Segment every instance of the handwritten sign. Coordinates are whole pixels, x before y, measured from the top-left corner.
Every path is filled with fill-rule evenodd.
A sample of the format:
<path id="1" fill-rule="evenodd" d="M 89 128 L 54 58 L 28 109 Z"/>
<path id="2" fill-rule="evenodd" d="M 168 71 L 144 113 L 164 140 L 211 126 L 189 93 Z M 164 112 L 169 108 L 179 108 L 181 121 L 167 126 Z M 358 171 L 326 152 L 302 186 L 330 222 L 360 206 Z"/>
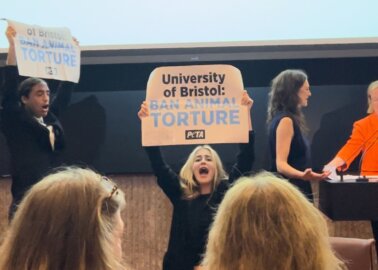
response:
<path id="1" fill-rule="evenodd" d="M 198 65 L 192 66 L 158 67 L 151 74 L 147 86 L 146 100 L 149 110 L 149 116 L 142 119 L 142 146 L 164 145 L 224 143 L 248 142 L 248 131 L 249 127 L 248 118 L 248 109 L 240 104 L 244 88 L 240 71 L 235 67 L 228 65 Z"/>

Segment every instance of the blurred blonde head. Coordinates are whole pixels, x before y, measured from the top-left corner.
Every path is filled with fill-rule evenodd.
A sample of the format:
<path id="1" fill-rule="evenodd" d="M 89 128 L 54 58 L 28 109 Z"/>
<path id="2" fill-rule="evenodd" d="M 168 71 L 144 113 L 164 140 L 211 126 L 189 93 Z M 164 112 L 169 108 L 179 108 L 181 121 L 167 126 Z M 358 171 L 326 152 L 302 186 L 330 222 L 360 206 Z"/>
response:
<path id="1" fill-rule="evenodd" d="M 371 96 L 373 91 L 377 89 L 378 89 L 378 80 L 370 83 L 367 90 L 367 94 L 368 106 L 367 113 L 371 113 L 375 112 L 374 109 L 372 102 L 372 100 Z M 377 111 L 376 113 L 378 113 Z"/>
<path id="2" fill-rule="evenodd" d="M 227 192 L 219 208 L 209 234 L 207 249 L 203 263 L 208 270 L 267 270 L 330 270 L 343 269 L 342 263 L 334 256 L 329 243 L 327 225 L 322 215 L 296 188 L 286 181 L 277 177 L 270 173 L 262 173 L 252 177 L 243 177 Z"/>
<path id="3" fill-rule="evenodd" d="M 187 160 L 181 169 L 180 172 L 181 187 L 183 188 L 185 198 L 190 199 L 197 197 L 200 193 L 200 189 L 199 184 L 194 177 L 193 166 L 196 156 L 197 152 L 202 149 L 208 150 L 211 156 L 215 163 L 215 171 L 214 178 L 212 182 L 212 190 L 214 191 L 221 181 L 227 178 L 227 175 L 224 169 L 220 158 L 216 151 L 212 147 L 208 145 L 202 145 L 196 147 L 190 154 Z"/>
<path id="4" fill-rule="evenodd" d="M 125 206 L 124 194 L 120 189 L 115 190 L 114 185 L 111 181 L 103 179 L 100 175 L 88 169 L 72 168 L 67 168 L 56 173 L 49 175 L 33 186 L 22 201 L 10 225 L 9 230 L 0 249 L 0 269 L 25 270 L 50 270 L 54 269 L 67 270 L 99 270 L 122 269 L 122 256 L 117 248 L 121 248 L 119 238 L 123 229 L 123 223 L 120 216 L 120 212 Z"/>

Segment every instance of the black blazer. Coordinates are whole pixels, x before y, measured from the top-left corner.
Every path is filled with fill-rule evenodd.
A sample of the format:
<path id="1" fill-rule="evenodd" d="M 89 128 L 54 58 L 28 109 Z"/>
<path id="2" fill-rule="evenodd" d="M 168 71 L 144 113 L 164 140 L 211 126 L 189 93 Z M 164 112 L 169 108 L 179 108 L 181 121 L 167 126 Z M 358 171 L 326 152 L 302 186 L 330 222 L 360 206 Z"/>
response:
<path id="1" fill-rule="evenodd" d="M 63 129 L 57 117 L 63 109 L 67 107 L 75 84 L 68 82 L 61 82 L 58 88 L 55 99 L 51 103 L 49 112 L 44 119 L 45 124 L 53 127 L 55 138 L 54 150 L 52 148 L 49 138 L 49 132 L 47 128 L 41 124 L 20 105 L 18 94 L 18 84 L 21 79 L 16 66 L 6 66 L 4 70 L 4 75 L 2 93 L 1 128 L 6 138 L 10 154 L 11 162 L 12 185 L 11 190 L 13 198 L 17 201 L 21 199 L 26 191 L 34 184 L 38 181 L 52 168 L 61 164 L 60 156 L 65 146 Z"/>

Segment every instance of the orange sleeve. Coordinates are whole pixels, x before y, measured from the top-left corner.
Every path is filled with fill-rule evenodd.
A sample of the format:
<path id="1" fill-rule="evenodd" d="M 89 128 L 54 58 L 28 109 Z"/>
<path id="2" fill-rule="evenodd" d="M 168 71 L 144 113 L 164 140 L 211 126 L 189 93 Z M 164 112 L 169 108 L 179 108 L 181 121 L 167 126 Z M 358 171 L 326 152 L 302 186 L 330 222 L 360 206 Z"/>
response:
<path id="1" fill-rule="evenodd" d="M 354 123 L 352 133 L 348 141 L 347 142 L 336 155 L 346 162 L 346 168 L 348 168 L 353 161 L 359 154 L 363 148 L 364 142 L 364 138 L 369 134 L 365 134 L 363 127 L 360 123 L 359 121 Z"/>
<path id="2" fill-rule="evenodd" d="M 347 168 L 348 168 L 354 159 L 358 156 L 361 151 L 365 151 L 363 158 L 361 169 L 361 173 L 365 175 L 374 175 L 378 173 L 378 114 L 372 113 L 366 117 L 354 123 L 352 134 L 347 142 L 338 153 L 337 156 L 345 161 Z"/>

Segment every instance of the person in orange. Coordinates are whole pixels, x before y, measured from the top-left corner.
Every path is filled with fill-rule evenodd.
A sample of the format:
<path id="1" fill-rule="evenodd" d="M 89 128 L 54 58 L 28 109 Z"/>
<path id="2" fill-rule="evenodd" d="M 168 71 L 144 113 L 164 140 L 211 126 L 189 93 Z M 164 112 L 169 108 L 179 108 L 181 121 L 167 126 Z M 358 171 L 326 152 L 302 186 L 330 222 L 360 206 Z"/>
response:
<path id="1" fill-rule="evenodd" d="M 365 176 L 378 175 L 378 80 L 371 82 L 367 90 L 368 108 L 367 113 L 369 115 L 355 122 L 353 126 L 352 134 L 347 142 L 330 162 L 324 168 L 325 171 L 332 167 L 342 171 L 347 170 L 353 160 L 362 152 L 360 168 L 360 175 Z M 377 257 L 378 255 L 378 220 L 372 220 L 371 223 L 376 246 Z"/>
<path id="2" fill-rule="evenodd" d="M 371 83 L 368 87 L 367 93 L 368 103 L 368 111 L 367 109 L 368 116 L 355 122 L 353 126 L 352 134 L 347 142 L 336 155 L 325 167 L 335 167 L 343 171 L 347 170 L 354 159 L 362 152 L 361 161 L 361 175 L 365 176 L 374 175 L 378 175 L 378 80 Z"/>

